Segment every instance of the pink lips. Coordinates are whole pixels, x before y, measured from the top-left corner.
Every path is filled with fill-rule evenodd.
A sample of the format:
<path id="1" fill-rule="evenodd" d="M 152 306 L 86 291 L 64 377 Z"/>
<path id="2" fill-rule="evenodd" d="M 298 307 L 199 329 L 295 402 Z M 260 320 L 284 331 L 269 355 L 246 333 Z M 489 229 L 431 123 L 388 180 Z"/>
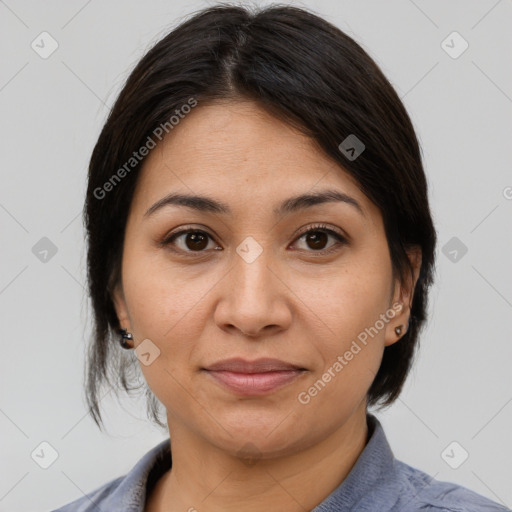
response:
<path id="1" fill-rule="evenodd" d="M 220 361 L 205 368 L 206 372 L 218 382 L 232 391 L 240 395 L 250 396 L 251 395 L 263 395 L 282 387 L 304 373 L 305 369 L 289 363 L 274 359 L 259 359 L 255 361 L 247 361 L 240 358 L 235 358 L 227 360 Z"/>

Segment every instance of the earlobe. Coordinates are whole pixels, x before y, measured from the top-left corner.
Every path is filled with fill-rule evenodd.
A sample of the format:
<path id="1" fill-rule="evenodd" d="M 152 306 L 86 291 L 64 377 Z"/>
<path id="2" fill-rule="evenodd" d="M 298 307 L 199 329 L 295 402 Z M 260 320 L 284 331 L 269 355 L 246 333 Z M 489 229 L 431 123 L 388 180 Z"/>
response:
<path id="1" fill-rule="evenodd" d="M 389 323 L 386 329 L 384 345 L 387 346 L 391 345 L 399 341 L 406 333 L 408 329 L 409 324 L 410 308 L 403 307 L 403 304 L 395 302 L 396 310 L 400 304 L 401 308 L 397 314 Z"/>

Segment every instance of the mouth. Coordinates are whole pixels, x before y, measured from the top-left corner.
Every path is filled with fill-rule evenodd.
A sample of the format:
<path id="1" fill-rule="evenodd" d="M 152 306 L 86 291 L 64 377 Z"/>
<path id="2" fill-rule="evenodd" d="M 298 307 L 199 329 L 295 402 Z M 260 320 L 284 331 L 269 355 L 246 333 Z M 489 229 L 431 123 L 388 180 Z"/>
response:
<path id="1" fill-rule="evenodd" d="M 249 361 L 239 358 L 235 358 L 227 360 L 220 361 L 202 369 L 208 375 L 225 389 L 227 389 L 236 394 L 242 396 L 261 396 L 275 391 L 287 385 L 305 373 L 308 369 L 276 359 L 259 359 L 255 361 Z"/>

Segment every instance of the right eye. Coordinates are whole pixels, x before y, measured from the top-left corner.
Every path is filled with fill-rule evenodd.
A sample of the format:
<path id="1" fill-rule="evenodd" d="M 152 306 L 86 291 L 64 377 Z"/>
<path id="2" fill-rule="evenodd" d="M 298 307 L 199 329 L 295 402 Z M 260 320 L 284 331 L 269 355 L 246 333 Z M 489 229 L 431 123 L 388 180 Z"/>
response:
<path id="1" fill-rule="evenodd" d="M 186 253 L 192 253 L 196 252 L 198 253 L 205 252 L 205 250 L 208 246 L 208 238 L 213 242 L 213 238 L 205 231 L 196 229 L 185 229 L 171 234 L 164 239 L 160 244 L 167 247 L 170 246 L 176 246 L 178 251 Z M 170 247 L 171 250 L 175 251 L 175 247 Z"/>

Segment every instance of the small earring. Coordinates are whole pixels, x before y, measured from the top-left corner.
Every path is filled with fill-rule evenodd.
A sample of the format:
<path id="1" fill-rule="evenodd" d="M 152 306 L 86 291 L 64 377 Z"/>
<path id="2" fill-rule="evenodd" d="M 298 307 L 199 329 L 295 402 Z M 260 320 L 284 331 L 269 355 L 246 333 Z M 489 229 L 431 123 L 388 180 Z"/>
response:
<path id="1" fill-rule="evenodd" d="M 132 349 L 133 345 L 127 342 L 129 341 L 126 340 L 133 340 L 133 336 L 132 333 L 128 333 L 126 329 L 119 329 L 118 331 L 120 335 L 121 333 L 121 338 L 120 342 L 121 346 L 125 349 Z"/>
<path id="2" fill-rule="evenodd" d="M 402 325 L 395 327 L 395 332 L 397 336 L 400 336 L 402 334 L 402 330 L 403 326 Z"/>

